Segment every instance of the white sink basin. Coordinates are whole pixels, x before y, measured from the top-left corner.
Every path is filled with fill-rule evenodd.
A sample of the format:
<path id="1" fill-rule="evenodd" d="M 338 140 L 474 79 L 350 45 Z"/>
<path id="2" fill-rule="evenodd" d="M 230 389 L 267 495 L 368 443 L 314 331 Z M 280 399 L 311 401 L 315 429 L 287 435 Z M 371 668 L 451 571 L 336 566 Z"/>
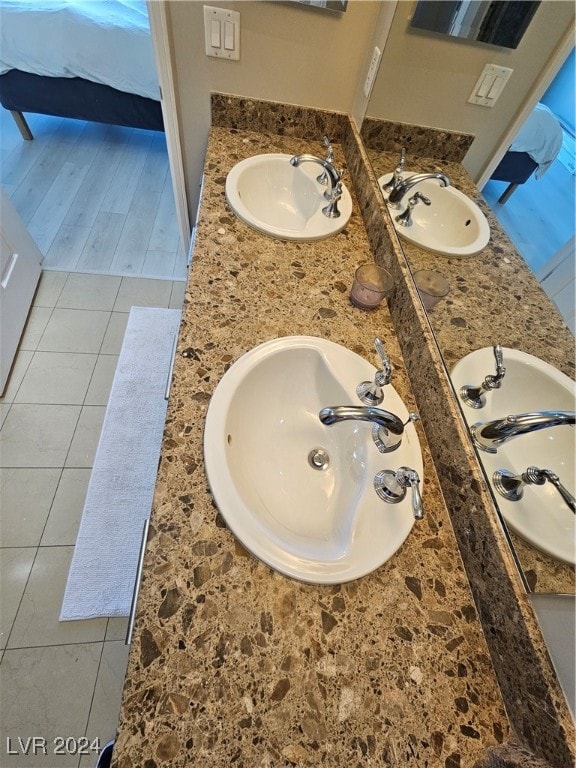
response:
<path id="1" fill-rule="evenodd" d="M 438 181 L 430 179 L 420 182 L 403 197 L 401 210 L 390 209 L 395 228 L 400 237 L 419 247 L 437 254 L 454 257 L 466 257 L 478 254 L 485 248 L 489 241 L 490 231 L 487 220 L 480 208 L 468 197 L 452 186 L 442 187 Z M 419 191 L 430 200 L 430 206 L 425 205 L 421 200 L 412 210 L 412 225 L 403 227 L 394 219 L 407 206 L 409 198 Z M 388 173 L 379 179 L 380 188 L 389 181 L 392 175 Z M 406 179 L 414 174 L 405 174 Z"/>
<path id="2" fill-rule="evenodd" d="M 295 167 L 290 164 L 291 154 L 265 154 L 252 157 L 237 163 L 228 174 L 226 181 L 226 199 L 233 212 L 244 222 L 260 232 L 284 240 L 312 241 L 335 235 L 344 229 L 350 218 L 352 210 L 351 196 L 345 185 L 338 206 L 341 215 L 337 218 L 329 218 L 321 211 L 327 204 L 324 194 L 326 188 L 315 180 L 323 171 L 319 164 L 307 162 Z"/>
<path id="3" fill-rule="evenodd" d="M 576 410 L 576 385 L 570 378 L 538 358 L 517 350 L 503 348 L 503 359 L 506 372 L 500 388 L 486 393 L 486 406 L 477 410 L 464 404 L 458 394 L 460 387 L 466 384 L 479 385 L 487 375 L 495 372 L 494 350 L 490 347 L 472 352 L 456 364 L 450 374 L 466 420 L 469 425 L 501 418 L 508 415 L 547 410 Z M 538 549 L 558 559 L 572 564 L 576 563 L 576 516 L 567 506 L 554 486 L 547 482 L 543 485 L 529 485 L 524 488 L 523 497 L 517 501 L 510 501 L 494 491 L 499 508 L 509 527 Z M 498 447 L 496 455 L 479 450 L 478 455 L 491 485 L 493 472 L 499 469 L 507 469 L 517 474 L 525 472 L 529 466 L 552 470 L 571 494 L 576 495 L 575 470 L 575 432 L 572 426 L 561 425 L 516 437 Z"/>
<path id="4" fill-rule="evenodd" d="M 317 416 L 322 407 L 340 405 L 362 405 L 355 392 L 358 383 L 373 378 L 376 368 L 351 351 L 335 343 L 315 337 L 285 337 L 263 343 L 239 358 L 221 379 L 211 399 L 205 423 L 204 452 L 207 476 L 216 504 L 231 530 L 250 552 L 276 570 L 298 580 L 315 583 L 341 583 L 361 577 L 385 563 L 403 543 L 414 524 L 410 490 L 402 502 L 389 505 L 378 498 L 372 484 L 377 471 L 408 466 L 416 470 L 423 481 L 422 455 L 413 423 L 407 424 L 400 447 L 392 453 L 380 454 L 371 438 L 371 423 L 348 421 L 326 427 Z M 387 386 L 383 407 L 406 421 L 409 413 L 391 384 Z M 323 448 L 330 459 L 326 469 L 313 468 L 308 460 L 312 450 Z"/>

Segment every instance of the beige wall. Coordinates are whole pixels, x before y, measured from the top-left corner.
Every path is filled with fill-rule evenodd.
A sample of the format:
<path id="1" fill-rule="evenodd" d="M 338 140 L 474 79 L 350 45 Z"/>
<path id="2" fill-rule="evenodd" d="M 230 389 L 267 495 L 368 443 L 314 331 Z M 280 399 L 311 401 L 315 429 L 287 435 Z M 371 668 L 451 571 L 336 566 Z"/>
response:
<path id="1" fill-rule="evenodd" d="M 392 21 L 395 0 L 350 0 L 345 14 L 335 14 L 276 0 L 207 0 L 208 4 L 241 12 L 241 59 L 235 63 L 205 56 L 203 4 L 200 0 L 168 0 L 167 11 L 190 214 L 194 221 L 199 194 L 204 155 L 210 124 L 210 91 L 215 91 L 350 113 L 360 119 L 365 105 L 361 92 L 374 43 L 383 49 L 382 61 L 366 114 L 386 119 L 472 133 L 477 137 L 464 163 L 474 179 L 478 179 L 534 85 L 535 81 L 566 31 L 574 27 L 574 4 L 568 0 L 543 0 L 517 50 L 509 50 L 421 33 L 412 33 L 406 28 L 416 0 L 400 0 Z M 515 70 L 496 106 L 490 109 L 467 103 L 467 99 L 485 63 L 493 63 L 511 67 Z"/>
<path id="2" fill-rule="evenodd" d="M 335 14 L 287 2 L 251 1 L 232 0 L 223 2 L 207 0 L 206 4 L 241 12 L 241 59 L 237 62 L 219 60 L 205 56 L 203 3 L 196 0 L 174 0 L 168 3 L 168 18 L 173 56 L 189 205 L 192 219 L 196 208 L 203 160 L 210 122 L 209 93 L 215 91 L 348 113 L 353 110 L 357 84 L 362 78 L 366 57 L 380 9 L 380 3 L 351 0 L 345 14 Z"/>
<path id="3" fill-rule="evenodd" d="M 523 105 L 545 65 L 567 31 L 574 28 L 574 3 L 561 0 L 543 0 L 519 45 L 515 50 L 465 42 L 451 38 L 410 31 L 408 25 L 416 0 L 401 0 L 398 4 L 367 111 L 369 116 L 402 122 L 473 133 L 476 137 L 464 163 L 473 178 L 478 179 L 486 164 L 502 140 L 510 124 Z M 496 105 L 492 109 L 470 104 L 467 100 L 483 67 L 488 63 L 509 67 L 514 71 Z"/>

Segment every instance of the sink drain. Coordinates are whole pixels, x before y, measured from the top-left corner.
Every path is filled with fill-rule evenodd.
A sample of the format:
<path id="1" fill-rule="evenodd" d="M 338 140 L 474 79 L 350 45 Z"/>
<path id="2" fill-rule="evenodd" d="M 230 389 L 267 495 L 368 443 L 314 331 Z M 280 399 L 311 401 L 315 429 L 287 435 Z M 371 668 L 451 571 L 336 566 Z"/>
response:
<path id="1" fill-rule="evenodd" d="M 330 461 L 329 456 L 327 452 L 324 448 L 319 447 L 311 450 L 308 456 L 308 461 L 311 467 L 316 470 L 325 470 L 329 465 Z"/>

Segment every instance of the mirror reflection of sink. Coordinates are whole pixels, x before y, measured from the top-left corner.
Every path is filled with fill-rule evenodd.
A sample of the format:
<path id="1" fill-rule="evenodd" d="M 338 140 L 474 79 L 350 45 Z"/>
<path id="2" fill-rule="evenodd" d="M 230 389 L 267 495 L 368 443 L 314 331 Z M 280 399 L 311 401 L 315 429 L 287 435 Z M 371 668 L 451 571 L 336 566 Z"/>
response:
<path id="1" fill-rule="evenodd" d="M 405 427 L 402 443 L 394 453 L 380 454 L 371 437 L 371 424 L 352 420 L 328 426 L 321 423 L 318 414 L 323 407 L 338 405 L 362 405 L 356 394 L 356 385 L 367 379 L 373 380 L 376 368 L 353 352 L 331 341 L 313 337 L 285 337 L 262 343 L 238 359 L 224 375 L 213 393 L 206 417 L 204 447 L 206 471 L 214 500 L 230 529 L 251 553 L 278 571 L 299 580 L 314 583 L 343 583 L 370 573 L 391 558 L 406 539 L 414 523 L 409 492 L 401 503 L 387 504 L 379 499 L 372 484 L 379 470 L 410 466 L 423 478 L 422 458 L 418 438 L 412 422 Z M 408 411 L 391 384 L 386 386 L 383 407 L 407 422 Z"/>
<path id="2" fill-rule="evenodd" d="M 500 388 L 487 392 L 485 406 L 478 410 L 464 404 L 458 395 L 467 425 L 471 425 L 504 417 L 508 415 L 544 411 L 576 411 L 576 385 L 569 377 L 538 358 L 517 350 L 503 348 L 503 360 L 506 372 Z M 576 564 L 576 517 L 550 482 L 540 485 L 526 485 L 521 500 L 511 501 L 494 492 L 500 510 L 509 527 L 532 545 L 553 557 L 571 564 Z M 478 450 L 478 456 L 492 485 L 492 474 L 499 469 L 507 469 L 518 475 L 532 466 L 553 471 L 572 496 L 576 493 L 575 470 L 575 427 L 561 425 L 515 437 L 499 446 L 495 454 Z M 452 383 L 457 393 L 466 384 L 479 385 L 487 375 L 494 373 L 495 362 L 492 346 L 472 352 L 456 364 L 451 371 Z"/>
<path id="3" fill-rule="evenodd" d="M 345 185 L 342 190 L 342 196 L 338 202 L 340 216 L 336 218 L 327 217 L 321 210 L 328 205 L 324 195 L 326 188 L 316 180 L 323 170 L 317 163 L 303 163 L 296 168 L 290 164 L 291 154 L 264 154 L 251 157 L 236 164 L 229 173 L 226 180 L 226 199 L 233 212 L 244 222 L 259 231 L 275 238 L 286 240 L 311 241 L 325 238 L 336 234 L 343 230 L 349 221 L 352 210 L 352 199 Z"/>
<path id="4" fill-rule="evenodd" d="M 417 246 L 440 255 L 456 257 L 464 257 L 478 255 L 489 243 L 490 231 L 487 220 L 480 208 L 468 197 L 452 186 L 443 187 L 436 180 L 428 179 L 417 184 L 403 198 L 400 210 L 389 209 L 396 230 L 400 237 Z M 405 209 L 411 196 L 420 191 L 430 202 L 429 206 L 420 200 L 414 207 L 411 214 L 412 224 L 404 227 L 396 221 L 396 217 Z M 393 174 L 389 173 L 382 176 L 378 181 L 380 188 L 391 179 Z M 415 174 L 404 174 L 405 180 Z"/>

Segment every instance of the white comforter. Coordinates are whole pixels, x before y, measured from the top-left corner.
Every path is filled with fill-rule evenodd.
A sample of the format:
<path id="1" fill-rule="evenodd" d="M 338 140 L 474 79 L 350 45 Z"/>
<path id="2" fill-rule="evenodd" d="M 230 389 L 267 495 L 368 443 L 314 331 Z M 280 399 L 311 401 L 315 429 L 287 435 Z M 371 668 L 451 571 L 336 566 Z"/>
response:
<path id="1" fill-rule="evenodd" d="M 0 75 L 14 68 L 35 74 L 62 77 L 80 77 L 127 92 L 159 100 L 158 82 L 145 0 L 0 0 Z"/>
<path id="2" fill-rule="evenodd" d="M 549 168 L 556 158 L 562 146 L 563 134 L 561 126 L 558 120 L 548 107 L 542 103 L 538 103 L 520 130 L 510 147 L 510 151 L 525 152 L 538 164 L 534 178 L 539 179 Z"/>

